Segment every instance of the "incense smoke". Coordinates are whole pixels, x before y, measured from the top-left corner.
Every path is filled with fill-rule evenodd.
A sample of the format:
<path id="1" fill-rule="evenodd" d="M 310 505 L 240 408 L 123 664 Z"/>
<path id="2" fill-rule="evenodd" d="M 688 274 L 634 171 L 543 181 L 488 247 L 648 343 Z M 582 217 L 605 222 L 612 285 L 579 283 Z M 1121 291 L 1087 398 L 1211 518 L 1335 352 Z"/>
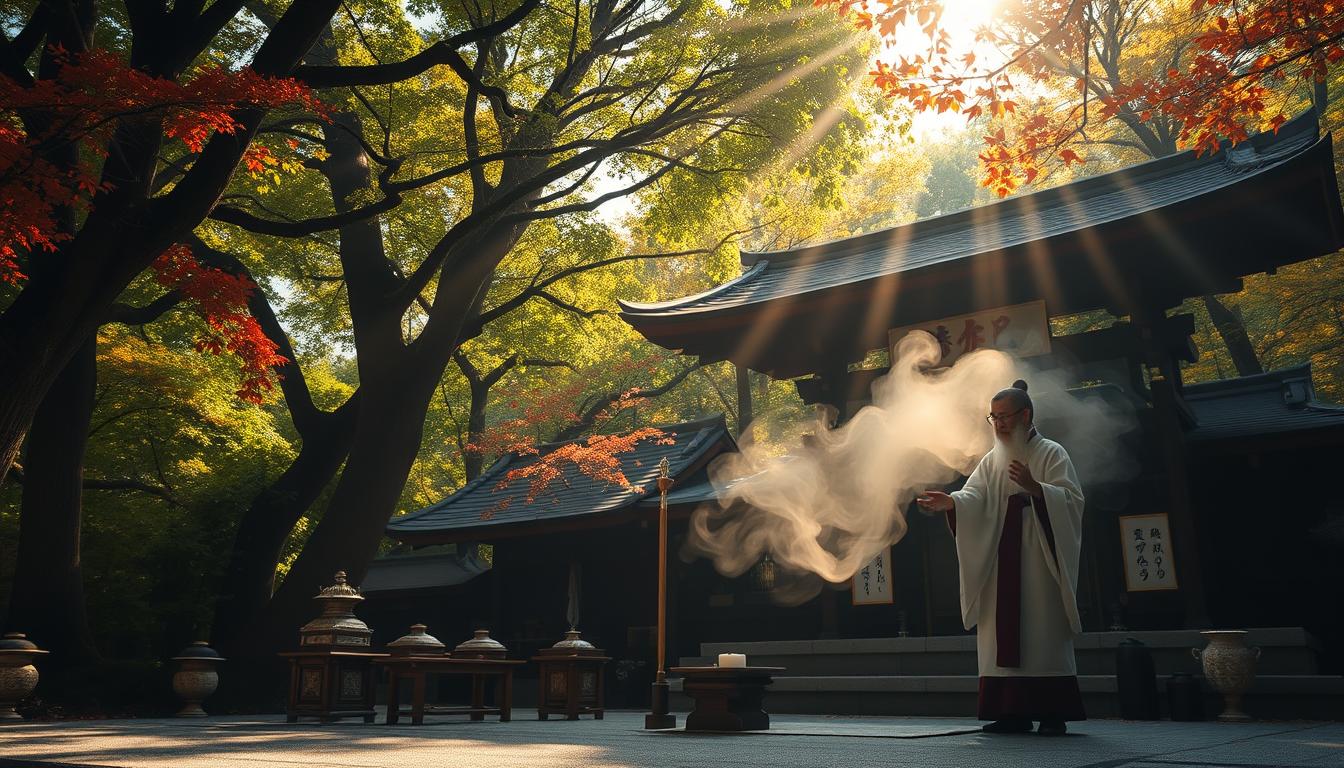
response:
<path id="1" fill-rule="evenodd" d="M 792 426 L 783 457 L 745 439 L 738 453 L 721 454 L 709 467 L 710 480 L 718 491 L 718 503 L 702 506 L 692 516 L 686 554 L 710 557 L 720 574 L 739 576 L 768 553 L 785 574 L 773 596 L 780 602 L 794 605 L 813 597 L 826 583 L 841 584 L 907 532 L 906 509 L 921 490 L 943 486 L 969 473 L 995 441 L 986 417 L 992 395 L 1018 378 L 1026 379 L 1036 406 L 1035 423 L 1052 425 L 1041 433 L 1061 443 L 1070 453 L 1082 482 L 1119 481 L 1134 475 L 1136 463 L 1124 454 L 1119 437 L 1134 427 L 1133 413 L 1096 397 L 1080 398 L 1066 392 L 1063 373 L 1036 371 L 1005 353 L 986 349 L 963 356 L 950 368 L 934 369 L 941 357 L 939 343 L 926 331 L 911 332 L 897 344 L 889 374 L 873 384 L 873 401 L 839 428 L 829 428 L 824 416 Z"/>

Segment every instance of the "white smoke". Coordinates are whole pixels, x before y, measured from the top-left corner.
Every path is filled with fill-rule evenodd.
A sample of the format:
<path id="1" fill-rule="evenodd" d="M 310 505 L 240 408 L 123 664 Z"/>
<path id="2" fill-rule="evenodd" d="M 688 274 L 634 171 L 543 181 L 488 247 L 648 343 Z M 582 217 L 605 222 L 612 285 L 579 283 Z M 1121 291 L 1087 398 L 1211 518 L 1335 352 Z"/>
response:
<path id="1" fill-rule="evenodd" d="M 1095 397 L 1081 399 L 1064 391 L 1066 383 L 1061 373 L 1035 371 L 1004 352 L 983 349 L 961 357 L 951 368 L 936 368 L 942 351 L 932 335 L 916 330 L 897 343 L 890 373 L 873 384 L 873 400 L 839 428 L 830 429 L 821 413 L 816 421 L 793 424 L 785 438 L 788 448 L 784 456 L 745 439 L 738 453 L 721 454 L 709 467 L 710 479 L 718 492 L 718 503 L 703 506 L 692 515 L 686 554 L 710 557 L 719 573 L 737 577 L 768 553 L 784 572 L 774 599 L 792 605 L 814 596 L 826 582 L 841 584 L 907 532 L 905 509 L 921 490 L 941 487 L 970 472 L 995 441 L 986 417 L 992 396 L 1020 377 L 1028 382 L 1038 425 L 1046 415 L 1055 432 L 1046 434 L 1069 450 L 1082 481 L 1120 480 L 1133 475 L 1135 464 L 1124 457 L 1118 437 L 1133 427 L 1133 414 Z"/>

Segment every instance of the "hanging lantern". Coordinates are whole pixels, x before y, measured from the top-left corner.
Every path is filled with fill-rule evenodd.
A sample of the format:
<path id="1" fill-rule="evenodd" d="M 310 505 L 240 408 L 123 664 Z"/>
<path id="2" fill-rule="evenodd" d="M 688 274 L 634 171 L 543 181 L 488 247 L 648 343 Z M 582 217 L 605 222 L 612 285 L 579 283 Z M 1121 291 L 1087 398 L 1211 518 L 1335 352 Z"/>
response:
<path id="1" fill-rule="evenodd" d="M 767 592 L 774 590 L 776 582 L 776 565 L 768 554 L 752 569 L 752 580 L 756 591 Z"/>

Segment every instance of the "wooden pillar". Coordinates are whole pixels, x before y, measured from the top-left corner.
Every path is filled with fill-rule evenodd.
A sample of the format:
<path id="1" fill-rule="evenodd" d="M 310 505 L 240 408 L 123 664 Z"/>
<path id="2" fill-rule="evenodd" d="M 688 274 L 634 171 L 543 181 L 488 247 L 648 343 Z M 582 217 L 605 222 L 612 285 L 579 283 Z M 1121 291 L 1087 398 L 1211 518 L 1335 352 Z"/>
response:
<path id="1" fill-rule="evenodd" d="M 666 588 L 668 605 L 666 617 L 667 631 L 667 644 L 670 666 L 680 664 L 679 608 L 680 591 L 679 584 L 684 572 L 684 565 L 680 557 L 669 556 Z M 685 540 L 685 534 L 669 538 L 669 551 L 672 553 L 679 552 Z"/>
<path id="2" fill-rule="evenodd" d="M 823 391 L 823 402 L 836 410 L 834 427 L 840 427 L 848 418 L 848 391 L 849 387 L 847 362 L 842 357 L 825 360 L 819 374 Z M 824 588 L 819 598 L 821 614 L 821 628 L 820 637 L 825 638 L 837 638 L 841 636 L 839 622 L 840 604 L 843 594 L 839 589 Z"/>
<path id="3" fill-rule="evenodd" d="M 751 371 L 747 367 L 735 364 L 737 397 L 737 436 L 741 437 L 753 418 L 752 390 L 750 377 Z"/>
<path id="4" fill-rule="evenodd" d="M 1188 628 L 1204 629 L 1209 626 L 1207 603 L 1199 554 L 1199 543 L 1190 494 L 1186 437 L 1182 414 L 1184 407 L 1180 392 L 1179 367 L 1163 337 L 1165 314 L 1158 304 L 1149 304 L 1133 314 L 1150 379 L 1156 436 L 1160 443 L 1165 469 L 1170 523 L 1176 557 L 1177 578 L 1184 605 L 1185 623 Z"/>

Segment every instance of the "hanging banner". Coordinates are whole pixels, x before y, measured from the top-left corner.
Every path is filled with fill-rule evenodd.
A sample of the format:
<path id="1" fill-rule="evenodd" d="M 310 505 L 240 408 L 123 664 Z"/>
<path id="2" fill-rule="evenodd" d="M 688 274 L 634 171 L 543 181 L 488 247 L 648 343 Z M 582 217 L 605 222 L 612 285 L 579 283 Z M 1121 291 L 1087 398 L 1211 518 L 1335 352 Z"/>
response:
<path id="1" fill-rule="evenodd" d="M 1051 351 L 1047 309 L 1043 300 L 983 310 L 974 313 L 939 319 L 889 330 L 889 346 L 892 360 L 896 359 L 895 347 L 910 331 L 923 330 L 933 335 L 941 347 L 942 355 L 939 366 L 950 366 L 962 355 L 983 348 L 997 349 L 1022 358 L 1047 354 Z"/>
<path id="2" fill-rule="evenodd" d="M 1167 514 L 1119 516 L 1119 523 L 1127 591 L 1135 592 L 1146 591 L 1177 590 L 1178 586 L 1174 566 Z"/>
<path id="3" fill-rule="evenodd" d="M 871 560 L 868 564 L 854 575 L 851 582 L 852 605 L 873 605 L 882 604 L 891 605 L 894 601 L 891 585 L 890 562 L 890 548 L 888 547 Z"/>

